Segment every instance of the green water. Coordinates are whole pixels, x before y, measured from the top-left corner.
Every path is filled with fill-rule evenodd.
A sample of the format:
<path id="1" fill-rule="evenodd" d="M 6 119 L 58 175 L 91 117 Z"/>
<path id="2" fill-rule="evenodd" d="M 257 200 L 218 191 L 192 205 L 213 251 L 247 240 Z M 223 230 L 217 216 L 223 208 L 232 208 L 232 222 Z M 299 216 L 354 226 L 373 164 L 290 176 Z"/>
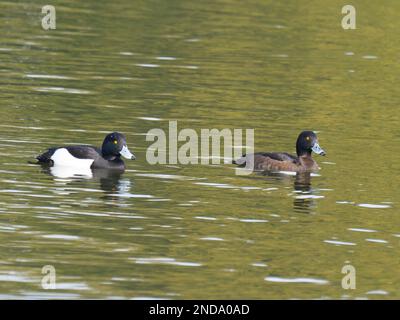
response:
<path id="1" fill-rule="evenodd" d="M 398 63 L 400 21 L 397 16 L 399 1 L 352 1 L 357 11 L 357 30 L 341 29 L 343 1 L 104 1 L 51 1 L 57 11 L 57 29 L 45 31 L 41 26 L 41 1 L 2 1 L 0 9 L 0 298 L 153 298 L 174 299 L 381 298 L 400 299 L 400 250 L 399 181 L 400 157 Z M 146 160 L 146 151 L 150 144 L 144 137 L 151 128 L 168 129 L 168 120 L 177 120 L 179 129 L 226 128 L 255 128 L 255 148 L 259 151 L 294 151 L 295 138 L 302 129 L 316 130 L 327 157 L 315 157 L 321 168 L 320 173 L 305 182 L 288 175 L 264 175 L 236 176 L 233 165 L 150 165 Z M 114 130 L 123 132 L 138 160 L 127 162 L 127 170 L 122 176 L 106 175 L 89 179 L 57 177 L 27 162 L 49 146 L 82 143 L 100 145 L 106 133 Z M 343 266 L 348 264 L 356 268 L 356 290 L 344 290 L 341 285 Z M 43 290 L 41 269 L 45 265 L 55 266 L 57 286 L 54 290 Z"/>

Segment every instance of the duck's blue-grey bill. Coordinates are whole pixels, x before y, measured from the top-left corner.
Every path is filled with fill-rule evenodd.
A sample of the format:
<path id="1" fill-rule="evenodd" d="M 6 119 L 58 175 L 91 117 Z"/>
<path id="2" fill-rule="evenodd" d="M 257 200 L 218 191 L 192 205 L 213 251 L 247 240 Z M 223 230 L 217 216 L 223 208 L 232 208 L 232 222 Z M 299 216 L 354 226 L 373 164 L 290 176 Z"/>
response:
<path id="1" fill-rule="evenodd" d="M 326 155 L 325 151 L 320 147 L 318 143 L 315 143 L 312 147 L 312 151 L 317 154 L 324 156 Z"/>
<path id="2" fill-rule="evenodd" d="M 121 155 L 127 159 L 133 160 L 137 159 L 136 158 L 129 150 L 127 146 L 123 146 L 121 151 L 120 152 Z"/>

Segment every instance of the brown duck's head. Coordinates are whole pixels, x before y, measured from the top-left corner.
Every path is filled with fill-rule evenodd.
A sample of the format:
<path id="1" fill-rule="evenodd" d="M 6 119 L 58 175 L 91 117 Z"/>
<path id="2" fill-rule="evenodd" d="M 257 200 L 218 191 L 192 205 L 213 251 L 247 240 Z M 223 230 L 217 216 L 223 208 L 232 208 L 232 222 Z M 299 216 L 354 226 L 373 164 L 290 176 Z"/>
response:
<path id="1" fill-rule="evenodd" d="M 311 155 L 311 152 L 324 156 L 326 155 L 325 151 L 319 146 L 317 135 L 312 131 L 302 131 L 298 137 L 296 144 L 296 151 L 298 156 L 306 155 Z"/>

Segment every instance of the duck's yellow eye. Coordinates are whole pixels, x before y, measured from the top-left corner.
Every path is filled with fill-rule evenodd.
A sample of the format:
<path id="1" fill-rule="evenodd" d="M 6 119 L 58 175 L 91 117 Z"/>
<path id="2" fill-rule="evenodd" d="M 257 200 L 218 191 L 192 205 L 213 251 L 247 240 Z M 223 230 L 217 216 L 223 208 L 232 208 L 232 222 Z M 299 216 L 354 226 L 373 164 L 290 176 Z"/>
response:
<path id="1" fill-rule="evenodd" d="M 118 144 L 118 141 L 116 140 L 114 140 L 114 144 Z"/>
<path id="2" fill-rule="evenodd" d="M 307 135 L 306 140 L 309 141 L 310 139 L 309 135 L 308 137 Z"/>

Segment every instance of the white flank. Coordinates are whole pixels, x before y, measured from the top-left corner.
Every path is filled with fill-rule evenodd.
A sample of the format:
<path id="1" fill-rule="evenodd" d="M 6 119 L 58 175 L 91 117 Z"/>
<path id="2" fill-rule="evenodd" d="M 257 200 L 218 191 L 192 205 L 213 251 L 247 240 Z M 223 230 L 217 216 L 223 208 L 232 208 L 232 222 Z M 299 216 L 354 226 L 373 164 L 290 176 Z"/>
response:
<path id="1" fill-rule="evenodd" d="M 60 148 L 55 151 L 55 153 L 49 158 L 54 161 L 54 166 L 58 166 L 69 167 L 84 169 L 90 169 L 91 166 L 94 161 L 93 159 L 82 159 L 76 158 L 70 154 L 66 148 Z"/>

